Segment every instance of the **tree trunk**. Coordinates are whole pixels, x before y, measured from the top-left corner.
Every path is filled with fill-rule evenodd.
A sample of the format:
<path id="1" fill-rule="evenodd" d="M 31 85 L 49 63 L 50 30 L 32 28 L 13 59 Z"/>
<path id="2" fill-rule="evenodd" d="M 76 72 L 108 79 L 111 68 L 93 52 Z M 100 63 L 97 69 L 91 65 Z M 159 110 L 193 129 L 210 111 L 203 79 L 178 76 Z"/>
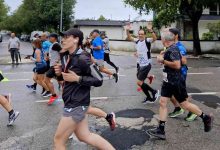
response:
<path id="1" fill-rule="evenodd" d="M 202 55 L 201 54 L 201 48 L 199 34 L 199 30 L 198 26 L 199 20 L 198 20 L 194 18 L 192 21 L 192 25 L 193 35 L 193 52 L 194 56 Z"/>

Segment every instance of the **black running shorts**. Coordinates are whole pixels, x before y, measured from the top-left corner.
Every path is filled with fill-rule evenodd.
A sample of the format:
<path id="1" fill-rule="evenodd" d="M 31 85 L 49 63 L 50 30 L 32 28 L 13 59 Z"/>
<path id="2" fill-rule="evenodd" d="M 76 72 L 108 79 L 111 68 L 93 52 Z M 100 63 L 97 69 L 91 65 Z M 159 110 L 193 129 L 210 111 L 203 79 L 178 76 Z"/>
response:
<path id="1" fill-rule="evenodd" d="M 46 73 L 46 77 L 49 78 L 55 78 L 59 81 L 63 81 L 63 79 L 62 78 L 58 78 L 56 74 L 55 73 L 54 67 L 50 67 L 48 71 Z"/>
<path id="2" fill-rule="evenodd" d="M 141 81 L 143 81 L 147 78 L 149 73 L 151 69 L 151 64 L 146 65 L 148 66 L 145 66 L 141 67 L 143 66 L 138 66 L 137 71 L 137 79 Z"/>
<path id="3" fill-rule="evenodd" d="M 173 85 L 169 83 L 163 82 L 161 90 L 161 95 L 162 97 L 166 97 L 171 98 L 173 95 L 179 103 L 181 103 L 187 100 L 188 96 L 186 89 L 186 87 L 185 86 L 181 84 Z"/>

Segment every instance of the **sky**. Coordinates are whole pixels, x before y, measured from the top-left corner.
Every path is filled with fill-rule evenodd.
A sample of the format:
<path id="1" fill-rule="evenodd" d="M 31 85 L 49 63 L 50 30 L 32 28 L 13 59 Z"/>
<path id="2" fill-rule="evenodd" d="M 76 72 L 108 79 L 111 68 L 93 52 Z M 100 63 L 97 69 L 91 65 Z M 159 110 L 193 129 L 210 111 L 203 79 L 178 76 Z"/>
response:
<path id="1" fill-rule="evenodd" d="M 135 11 L 134 9 L 127 5 L 125 7 L 125 3 L 124 5 L 123 0 L 77 0 L 77 3 L 75 9 L 75 18 L 78 19 L 84 19 L 91 18 L 89 19 L 95 18 L 95 19 L 99 18 L 100 15 L 103 15 L 105 18 L 115 20 L 128 20 L 130 15 L 130 17 L 131 21 L 136 20 L 142 20 L 140 19 L 148 20 L 152 20 L 152 15 L 144 15 L 140 16 L 138 11 Z M 12 12 L 18 8 L 22 3 L 23 0 L 5 0 L 5 3 L 11 8 L 10 12 Z"/>

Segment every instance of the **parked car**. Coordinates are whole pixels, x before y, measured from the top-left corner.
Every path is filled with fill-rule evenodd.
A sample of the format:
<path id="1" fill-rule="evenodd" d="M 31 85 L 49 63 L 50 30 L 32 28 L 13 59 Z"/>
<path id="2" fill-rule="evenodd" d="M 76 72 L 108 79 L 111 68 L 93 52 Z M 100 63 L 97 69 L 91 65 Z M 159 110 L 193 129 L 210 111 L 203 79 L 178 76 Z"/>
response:
<path id="1" fill-rule="evenodd" d="M 3 38 L 2 34 L 0 34 L 0 42 L 2 42 Z"/>
<path id="2" fill-rule="evenodd" d="M 30 36 L 25 34 L 22 34 L 20 38 L 21 41 L 25 41 L 26 42 L 30 40 Z"/>

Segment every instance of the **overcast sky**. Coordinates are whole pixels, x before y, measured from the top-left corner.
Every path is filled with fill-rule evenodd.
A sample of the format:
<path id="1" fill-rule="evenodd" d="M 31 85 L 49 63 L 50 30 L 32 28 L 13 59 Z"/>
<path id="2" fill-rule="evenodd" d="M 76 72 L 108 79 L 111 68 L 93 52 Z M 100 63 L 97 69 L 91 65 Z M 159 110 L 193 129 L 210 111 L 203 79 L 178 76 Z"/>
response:
<path id="1" fill-rule="evenodd" d="M 130 15 L 131 20 L 132 20 L 139 16 L 138 11 L 136 11 L 132 8 L 128 6 L 125 7 L 125 5 L 123 2 L 123 0 L 77 0 L 77 2 L 75 10 L 75 18 L 78 19 L 95 18 L 95 19 L 99 18 L 100 15 L 102 15 L 106 18 L 116 20 L 128 20 Z M 12 12 L 18 8 L 22 3 L 22 0 L 5 0 L 6 4 L 11 8 L 11 12 Z M 150 15 L 146 16 L 144 15 L 139 18 L 138 19 L 138 20 L 143 19 L 151 20 L 152 19 L 152 15 Z"/>

